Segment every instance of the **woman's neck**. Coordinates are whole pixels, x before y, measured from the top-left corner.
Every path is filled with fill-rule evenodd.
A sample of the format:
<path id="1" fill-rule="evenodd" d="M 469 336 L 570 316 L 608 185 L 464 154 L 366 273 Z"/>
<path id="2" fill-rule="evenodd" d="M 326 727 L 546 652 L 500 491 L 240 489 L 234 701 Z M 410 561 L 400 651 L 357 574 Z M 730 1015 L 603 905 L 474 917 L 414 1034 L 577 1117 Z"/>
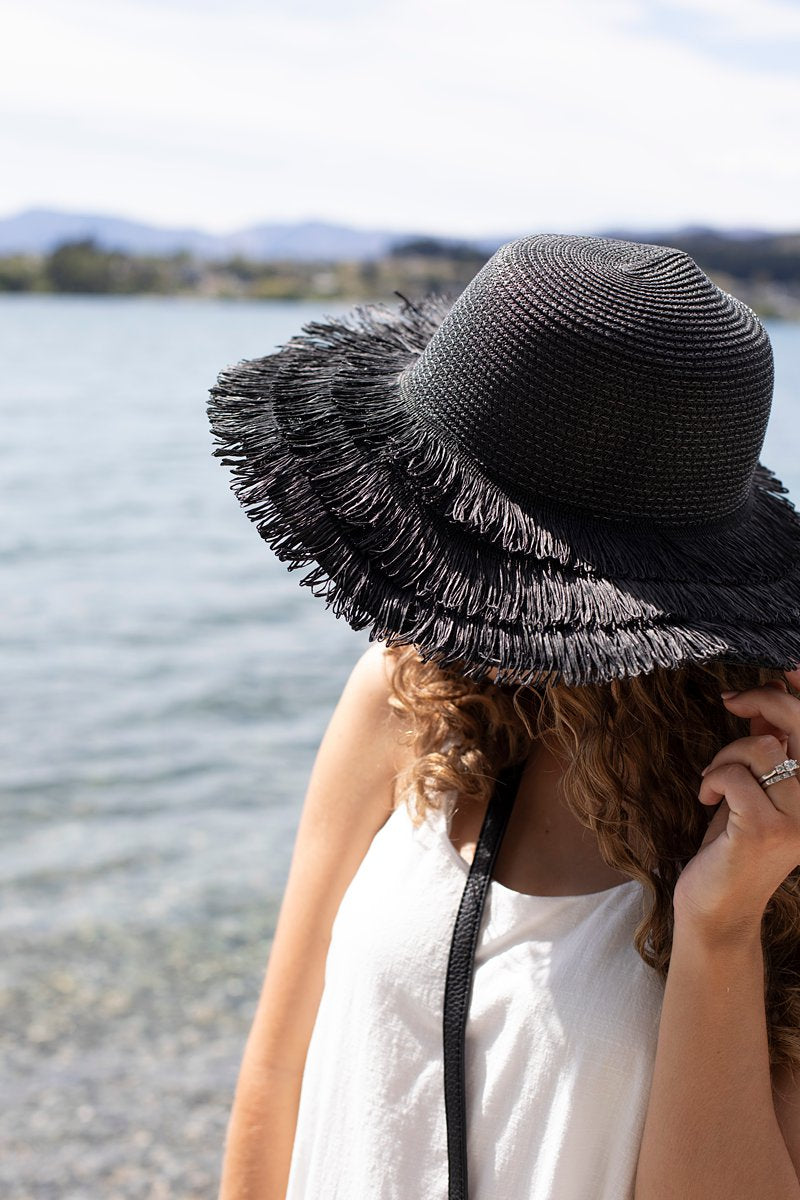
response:
<path id="1" fill-rule="evenodd" d="M 594 833 L 581 824 L 556 791 L 565 765 L 541 744 L 536 742 L 525 765 L 515 801 L 494 867 L 493 877 L 512 890 L 533 895 L 574 895 L 604 890 L 626 881 L 628 877 L 608 866 L 603 859 Z M 483 815 L 468 806 L 457 807 L 451 822 L 451 840 L 467 861 L 471 860 Z"/>

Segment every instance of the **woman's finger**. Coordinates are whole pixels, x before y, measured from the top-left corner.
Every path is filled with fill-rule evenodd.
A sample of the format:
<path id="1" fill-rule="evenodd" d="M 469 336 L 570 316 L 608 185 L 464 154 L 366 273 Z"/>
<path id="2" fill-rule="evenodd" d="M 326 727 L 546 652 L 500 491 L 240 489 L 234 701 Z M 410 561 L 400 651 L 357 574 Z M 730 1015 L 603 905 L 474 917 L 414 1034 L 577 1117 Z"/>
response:
<path id="1" fill-rule="evenodd" d="M 787 740 L 788 756 L 800 759 L 800 699 L 781 689 L 763 686 L 744 690 L 729 696 L 723 695 L 722 699 L 729 711 L 743 718 L 763 718 L 771 726 L 785 734 Z"/>
<path id="2" fill-rule="evenodd" d="M 711 772 L 724 765 L 739 764 L 748 768 L 760 792 L 766 796 L 778 810 L 790 815 L 797 814 L 800 818 L 800 778 L 796 776 L 777 782 L 765 788 L 758 781 L 761 776 L 786 759 L 783 741 L 770 734 L 743 737 L 722 747 L 701 774 L 705 780 Z M 701 787 L 701 799 L 703 803 L 716 804 L 721 794 L 718 790 L 703 792 Z M 759 793 L 752 793 L 757 800 Z M 722 780 L 718 776 L 717 785 Z"/>
<path id="3" fill-rule="evenodd" d="M 780 808 L 768 798 L 748 767 L 738 761 L 718 766 L 704 778 L 700 788 L 699 799 L 703 803 L 712 807 L 724 799 L 730 812 L 729 821 L 737 831 L 760 842 L 763 853 L 774 851 L 778 855 L 789 855 L 787 872 L 800 862 L 800 786 L 796 789 L 792 801 L 787 802 L 785 794 Z M 773 791 L 784 785 L 777 784 L 768 790 Z"/>
<path id="4" fill-rule="evenodd" d="M 787 736 L 782 730 L 778 729 L 762 716 L 760 714 L 750 719 L 749 724 L 749 732 L 756 735 L 761 734 L 770 733 L 782 740 L 785 752 L 787 749 Z M 768 680 L 761 686 L 775 688 L 785 692 L 787 689 L 787 682 L 780 680 Z"/>

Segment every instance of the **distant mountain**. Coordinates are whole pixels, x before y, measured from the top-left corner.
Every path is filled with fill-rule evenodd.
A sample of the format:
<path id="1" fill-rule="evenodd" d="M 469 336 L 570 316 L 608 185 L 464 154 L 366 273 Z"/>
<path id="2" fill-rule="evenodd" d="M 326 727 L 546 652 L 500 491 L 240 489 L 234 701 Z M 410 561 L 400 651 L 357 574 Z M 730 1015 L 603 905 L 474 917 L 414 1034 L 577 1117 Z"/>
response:
<path id="1" fill-rule="evenodd" d="M 628 239 L 656 244 L 669 244 L 673 238 L 681 242 L 688 239 L 705 238 L 727 240 L 745 241 L 765 237 L 775 236 L 769 231 L 748 227 L 730 228 L 722 230 L 711 226 L 690 224 L 684 226 L 653 230 L 641 229 L 634 231 L 622 228 L 604 230 L 599 232 L 597 236 Z"/>
<path id="2" fill-rule="evenodd" d="M 137 254 L 167 255 L 184 249 L 204 260 L 225 259 L 237 254 L 257 262 L 278 259 L 297 261 L 361 261 L 383 257 L 395 242 L 431 238 L 443 245 L 472 246 L 488 257 L 505 241 L 534 231 L 530 229 L 493 236 L 484 235 L 472 238 L 431 235 L 426 232 L 360 228 L 318 220 L 298 222 L 266 222 L 222 236 L 191 227 L 166 228 L 101 213 L 75 213 L 46 209 L 30 209 L 0 220 L 0 256 L 16 253 L 46 254 L 63 242 L 91 238 L 101 249 Z M 611 229 L 597 232 L 599 236 L 618 237 L 670 245 L 700 239 L 730 243 L 777 235 L 751 228 L 721 230 L 702 225 L 687 225 L 679 228 L 651 230 Z M 549 227 L 544 232 L 559 232 Z"/>
<path id="3" fill-rule="evenodd" d="M 137 253 L 167 253 L 182 247 L 204 254 L 212 250 L 217 239 L 196 229 L 165 229 L 134 221 L 102 214 L 74 213 L 43 209 L 29 209 L 13 216 L 0 219 L 0 253 L 46 253 L 65 241 L 92 238 L 105 249 L 117 249 Z"/>
<path id="4" fill-rule="evenodd" d="M 414 232 L 380 229 L 363 229 L 321 221 L 290 223 L 267 222 L 225 235 L 217 235 L 193 228 L 165 228 L 104 214 L 63 212 L 45 209 L 30 209 L 0 220 L 0 254 L 25 253 L 47 253 L 63 242 L 91 238 L 103 249 L 124 251 L 131 254 L 167 254 L 185 249 L 204 259 L 227 258 L 237 253 L 254 260 L 286 259 L 293 260 L 363 260 L 383 256 L 395 242 L 427 235 Z M 490 254 L 504 241 L 505 237 L 468 239 L 439 237 L 440 243 L 469 243 Z"/>

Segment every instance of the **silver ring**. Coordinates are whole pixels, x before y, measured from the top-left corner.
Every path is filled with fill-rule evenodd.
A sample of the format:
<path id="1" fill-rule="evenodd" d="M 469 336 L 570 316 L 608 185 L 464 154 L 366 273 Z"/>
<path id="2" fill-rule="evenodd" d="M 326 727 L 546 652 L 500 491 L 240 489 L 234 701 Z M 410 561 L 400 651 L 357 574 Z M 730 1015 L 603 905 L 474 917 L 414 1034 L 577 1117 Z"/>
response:
<path id="1" fill-rule="evenodd" d="M 759 783 L 764 787 L 767 787 L 779 781 L 793 777 L 800 772 L 800 763 L 796 760 L 792 758 L 788 758 L 758 778 Z"/>

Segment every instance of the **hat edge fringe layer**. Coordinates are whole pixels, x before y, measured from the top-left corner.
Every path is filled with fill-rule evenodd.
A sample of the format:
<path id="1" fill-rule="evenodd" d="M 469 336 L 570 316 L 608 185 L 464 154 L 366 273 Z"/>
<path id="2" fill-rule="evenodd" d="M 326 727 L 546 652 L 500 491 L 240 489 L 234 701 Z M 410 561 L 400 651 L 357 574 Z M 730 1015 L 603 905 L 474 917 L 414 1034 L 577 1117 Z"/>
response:
<path id="1" fill-rule="evenodd" d="M 508 628 L 497 622 L 457 620 L 435 605 L 427 610 L 414 594 L 403 593 L 391 579 L 376 580 L 376 566 L 341 541 L 340 531 L 323 507 L 323 526 L 313 537 L 299 531 L 304 513 L 320 507 L 296 459 L 281 442 L 278 428 L 259 429 L 258 448 L 242 434 L 243 407 L 260 420 L 264 419 L 263 386 L 259 384 L 258 395 L 228 394 L 224 388 L 214 396 L 208 410 L 220 448 L 214 453 L 234 469 L 234 491 L 263 538 L 292 570 L 316 563 L 302 581 L 357 630 L 370 626 L 370 638 L 411 643 L 442 665 L 466 665 L 466 672 L 481 678 L 491 665 L 500 665 L 506 673 L 537 675 L 553 670 L 568 683 L 589 683 L 650 670 L 656 665 L 676 667 L 688 662 L 734 653 L 784 669 L 800 658 L 800 637 L 796 628 L 783 629 L 779 637 L 786 652 L 798 659 L 781 658 L 775 651 L 777 631 L 761 626 L 710 629 L 652 624 L 635 629 L 586 627 L 567 629 Z M 290 503 L 287 512 L 281 507 L 280 498 Z"/>
<path id="2" fill-rule="evenodd" d="M 242 475 L 256 488 L 264 471 L 283 476 L 291 491 L 290 474 L 304 471 L 334 526 L 345 525 L 362 554 L 378 559 L 382 571 L 408 584 L 415 582 L 422 597 L 470 615 L 490 615 L 502 620 L 535 619 L 535 612 L 548 612 L 553 623 L 614 625 L 670 614 L 679 619 L 715 619 L 762 621 L 782 612 L 800 616 L 800 555 L 796 555 L 791 573 L 782 580 L 721 584 L 706 576 L 700 582 L 673 578 L 612 581 L 581 569 L 517 554 L 503 556 L 496 546 L 467 539 L 456 526 L 445 526 L 435 510 L 420 511 L 411 492 L 399 502 L 387 473 L 355 446 L 346 430 L 337 429 L 337 410 L 325 401 L 319 387 L 305 388 L 280 361 L 271 360 L 257 367 L 259 399 L 252 408 L 252 367 L 243 379 L 216 389 L 217 425 L 224 421 L 218 412 L 223 405 L 234 406 L 233 429 L 238 440 L 228 437 L 227 452 L 238 451 Z M 272 407 L 275 381 L 291 390 L 283 399 L 283 426 L 278 426 Z M 772 526 L 780 515 L 771 510 L 764 519 Z M 281 466 L 275 461 L 286 453 L 295 458 Z M 294 508 L 301 514 L 304 501 L 298 496 Z M 325 430 L 319 452 L 320 428 Z"/>

